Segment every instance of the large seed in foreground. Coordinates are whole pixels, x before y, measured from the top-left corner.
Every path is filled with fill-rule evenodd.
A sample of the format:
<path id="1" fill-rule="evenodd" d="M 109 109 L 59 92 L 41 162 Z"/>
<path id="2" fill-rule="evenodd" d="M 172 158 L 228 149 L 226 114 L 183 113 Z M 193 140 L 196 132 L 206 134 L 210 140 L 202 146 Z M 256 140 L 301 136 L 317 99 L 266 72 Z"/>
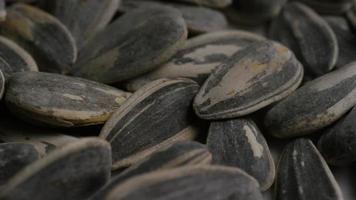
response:
<path id="1" fill-rule="evenodd" d="M 263 199 L 258 187 L 257 181 L 244 172 L 236 168 L 223 167 L 219 166 L 194 166 L 190 167 L 183 167 L 174 169 L 155 172 L 133 178 L 116 187 L 105 200 L 139 200 L 143 199 L 148 200 L 155 200 L 159 199 L 172 200 L 217 200 L 215 199 L 226 200 L 232 199 L 237 200 L 261 200 Z"/>
<path id="2" fill-rule="evenodd" d="M 198 85 L 194 82 L 188 79 L 176 80 L 161 79 L 150 83 L 145 86 L 132 95 L 111 117 L 106 123 L 101 132 L 99 137 L 107 139 L 111 144 L 113 153 L 113 169 L 128 166 L 142 159 L 156 150 L 172 143 L 178 140 L 186 140 L 191 139 L 195 136 L 192 131 L 185 131 L 192 121 L 190 115 L 192 114 L 191 103 L 198 89 Z"/>
<path id="3" fill-rule="evenodd" d="M 149 8 L 137 9 L 124 15 L 112 23 L 89 41 L 81 51 L 77 62 L 73 71 L 74 75 L 106 83 L 113 83 L 129 79 L 138 76 L 154 69 L 169 60 L 183 44 L 187 37 L 187 28 L 180 12 L 172 8 L 166 7 L 151 7 Z"/>
<path id="4" fill-rule="evenodd" d="M 28 165 L 38 159 L 39 156 L 37 151 L 36 150 L 33 146 L 33 145 L 21 143 L 5 143 L 0 145 L 0 186 L 5 184 L 9 179 L 24 167 Z"/>
<path id="5" fill-rule="evenodd" d="M 216 67 L 228 61 L 235 53 L 248 47 L 257 42 L 265 40 L 266 39 L 255 34 L 243 31 L 221 31 L 213 33 L 201 35 L 187 41 L 185 44 L 170 61 L 159 68 L 149 73 L 132 80 L 127 83 L 127 89 L 134 91 L 138 89 L 147 83 L 160 78 L 178 78 L 183 77 L 192 79 L 202 85 L 206 79 Z"/>
<path id="6" fill-rule="evenodd" d="M 277 43 L 270 41 L 257 43 L 237 53 L 229 60 L 217 68 L 206 81 L 195 98 L 194 103 L 194 107 L 197 115 L 204 119 L 219 119 L 232 118 L 247 115 L 260 109 L 287 96 L 298 87 L 302 80 L 303 76 L 303 68 L 292 52 L 285 47 Z"/>
<path id="7" fill-rule="evenodd" d="M 15 41 L 28 51 L 35 59 L 41 70 L 44 71 L 64 73 L 69 71 L 69 69 L 76 59 L 77 53 L 76 46 L 73 38 L 68 30 L 59 20 L 45 12 L 37 8 L 24 4 L 15 4 L 9 8 L 7 18 L 4 22 L 0 22 L 0 33 L 5 36 Z"/>
<path id="8" fill-rule="evenodd" d="M 10 78 L 10 77 L 13 73 L 25 71 L 38 71 L 38 68 L 36 63 L 30 54 L 28 53 L 14 42 L 4 37 L 0 37 L 0 70 L 2 70 L 6 78 Z"/>
<path id="9" fill-rule="evenodd" d="M 100 200 L 105 198 L 111 191 L 115 187 L 119 184 L 128 179 L 132 177 L 151 172 L 166 169 L 176 168 L 181 166 L 185 166 L 202 165 L 210 164 L 212 158 L 211 154 L 204 145 L 200 144 L 196 142 L 187 141 L 185 142 L 179 142 L 172 145 L 165 149 L 163 149 L 154 153 L 149 157 L 137 163 L 129 168 L 118 175 L 112 178 L 111 181 L 95 194 L 90 200 Z"/>
<path id="10" fill-rule="evenodd" d="M 298 2 L 293 2 L 285 5 L 284 8 L 278 18 L 274 20 L 270 28 L 270 37 L 281 42 L 293 50 L 293 51 L 303 64 L 307 72 L 313 75 L 318 76 L 326 73 L 332 70 L 336 63 L 338 55 L 338 45 L 336 37 L 334 33 L 327 23 L 323 20 L 324 19 L 308 7 Z"/>
<path id="11" fill-rule="evenodd" d="M 265 124 L 270 133 L 274 136 L 282 138 L 291 137 L 295 137 L 310 134 L 333 123 L 353 107 L 356 103 L 356 61 L 344 67 L 311 81 L 283 100 L 269 110 L 265 118 Z"/>
<path id="12" fill-rule="evenodd" d="M 64 200 L 84 200 L 108 181 L 110 176 L 111 154 L 110 149 L 110 145 L 106 142 L 102 140 L 94 138 L 82 139 L 77 142 L 68 145 L 50 154 L 46 157 L 37 161 L 26 167 L 11 179 L 1 192 L 0 197 L 1 200 L 23 200 L 29 197 L 38 200 Z"/>
<path id="13" fill-rule="evenodd" d="M 216 164 L 237 167 L 243 170 L 256 179 L 260 183 L 261 190 L 265 191 L 273 184 L 275 176 L 275 169 L 274 162 L 265 139 L 254 122 L 250 120 L 242 119 L 232 119 L 234 120 L 212 122 L 210 126 L 207 144 L 209 150 L 213 156 L 213 163 Z"/>
<path id="14" fill-rule="evenodd" d="M 289 144 L 284 150 L 281 156 L 278 166 L 277 178 L 275 187 L 275 200 L 326 200 L 324 199 L 332 200 L 343 200 L 341 191 L 334 177 L 327 164 L 310 140 L 304 139 L 299 139 Z"/>
<path id="15" fill-rule="evenodd" d="M 120 107 L 129 95 L 129 93 L 98 83 L 82 79 L 53 74 L 38 72 L 22 72 L 14 75 L 9 79 L 5 100 L 8 108 L 18 117 L 34 123 L 56 126 L 70 127 L 77 126 L 84 126 L 104 123 L 117 108 Z"/>
<path id="16" fill-rule="evenodd" d="M 336 165 L 343 165 L 350 164 L 356 161 L 356 106 L 349 114 L 334 125 L 328 130 L 323 134 L 319 140 L 318 145 L 319 150 L 329 164 Z"/>

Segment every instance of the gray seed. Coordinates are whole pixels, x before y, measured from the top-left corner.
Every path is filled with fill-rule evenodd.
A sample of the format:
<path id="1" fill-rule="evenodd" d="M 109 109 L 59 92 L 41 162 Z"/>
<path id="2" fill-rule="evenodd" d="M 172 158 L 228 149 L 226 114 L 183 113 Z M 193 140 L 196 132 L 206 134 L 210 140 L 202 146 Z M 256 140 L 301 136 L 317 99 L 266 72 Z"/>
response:
<path id="1" fill-rule="evenodd" d="M 98 83 L 82 79 L 64 76 L 62 75 L 39 72 L 23 72 L 13 75 L 8 82 L 5 100 L 8 108 L 18 117 L 33 123 L 46 125 L 67 127 L 80 126 L 84 126 L 104 123 L 117 108 L 120 107 L 130 94 L 120 90 Z"/>
<path id="2" fill-rule="evenodd" d="M 266 40 L 262 37 L 245 31 L 221 31 L 202 35 L 188 40 L 185 44 L 168 63 L 153 71 L 130 81 L 126 85 L 127 89 L 134 92 L 147 83 L 160 78 L 176 78 L 183 77 L 192 79 L 202 84 L 215 68 L 223 63 L 227 62 L 235 53 L 244 49 L 259 41 Z"/>
<path id="3" fill-rule="evenodd" d="M 194 107 L 197 115 L 204 119 L 220 119 L 233 118 L 246 115 L 254 112 L 262 108 L 287 96 L 298 87 L 301 82 L 303 75 L 303 68 L 292 52 L 284 46 L 274 42 L 269 41 L 267 42 L 261 42 L 251 46 L 237 53 L 227 62 L 219 66 L 210 76 L 206 81 L 195 98 L 194 103 Z"/>
<path id="4" fill-rule="evenodd" d="M 266 191 L 273 184 L 275 175 L 275 169 L 274 162 L 264 137 L 253 121 L 244 119 L 232 119 L 234 120 L 212 122 L 210 126 L 207 144 L 209 150 L 213 156 L 213 163 L 228 166 L 237 167 L 243 170 L 256 179 L 259 183 L 261 187 L 261 190 Z"/>
<path id="5" fill-rule="evenodd" d="M 69 70 L 70 66 L 76 60 L 77 52 L 74 40 L 67 28 L 58 20 L 54 17 L 45 12 L 40 10 L 37 8 L 24 4 L 16 4 L 8 8 L 7 20 L 0 23 L 0 34 L 1 34 L 15 41 L 28 51 L 36 60 L 39 66 L 42 71 L 65 73 Z"/>
<path id="6" fill-rule="evenodd" d="M 189 167 L 184 167 L 168 170 L 155 172 L 133 178 L 116 187 L 111 193 L 106 200 L 138 200 L 142 199 L 149 200 L 156 200 L 160 199 L 171 200 L 179 200 L 183 199 L 188 200 L 225 200 L 229 199 L 240 200 L 261 200 L 263 199 L 259 191 L 257 182 L 251 177 L 242 171 L 236 168 L 213 166 L 193 166 Z"/>
<path id="7" fill-rule="evenodd" d="M 300 136 L 310 134 L 333 123 L 353 107 L 356 103 L 356 63 L 354 62 L 342 68 L 327 74 L 314 80 L 309 82 L 294 93 L 274 106 L 267 114 L 265 118 L 265 125 L 271 134 L 277 137 L 283 138 Z"/>
<path id="8" fill-rule="evenodd" d="M 33 145 L 21 143 L 5 143 L 0 145 L 0 186 L 6 184 L 7 181 L 19 171 L 24 167 L 28 165 L 38 159 L 39 156 L 37 151 L 36 150 Z"/>
<path id="9" fill-rule="evenodd" d="M 284 44 L 294 51 L 296 55 L 302 62 L 308 73 L 317 76 L 324 74 L 332 70 L 336 63 L 339 51 L 336 37 L 334 33 L 327 23 L 320 16 L 307 6 L 297 2 L 287 3 L 277 20 L 274 20 L 270 28 L 270 37 Z"/>
<path id="10" fill-rule="evenodd" d="M 318 12 L 322 14 L 334 14 L 338 15 L 342 14 L 346 11 L 350 9 L 353 0 L 298 0 L 306 4 Z"/>
<path id="11" fill-rule="evenodd" d="M 174 0 L 176 1 L 181 2 L 185 2 L 198 5 L 200 6 L 204 6 L 216 8 L 222 8 L 227 6 L 231 4 L 232 2 L 232 0 Z M 172 1 L 174 1 L 173 0 L 169 0 Z"/>
<path id="12" fill-rule="evenodd" d="M 105 28 L 105 27 L 110 21 L 114 15 L 118 8 L 121 0 L 88 0 L 84 1 L 80 0 L 42 0 L 44 6 L 66 26 L 70 30 L 72 34 L 75 39 L 79 49 L 83 46 L 86 40 L 94 35 L 99 31 Z"/>
<path id="13" fill-rule="evenodd" d="M 143 74 L 154 69 L 171 58 L 181 46 L 187 37 L 187 31 L 185 23 L 179 11 L 173 9 L 168 7 L 156 7 L 145 9 L 137 9 L 124 15 L 110 25 L 90 40 L 80 53 L 78 62 L 73 71 L 74 75 L 83 77 L 105 83 L 112 83 L 129 79 Z"/>
<path id="14" fill-rule="evenodd" d="M 30 71 L 38 71 L 38 68 L 36 63 L 30 54 L 28 53 L 14 42 L 4 37 L 0 37 L 0 68 L 3 72 L 5 77 L 8 78 L 13 74 L 17 72 Z"/>
<path id="15" fill-rule="evenodd" d="M 165 149 L 156 152 L 147 158 L 135 164 L 120 174 L 112 178 L 110 182 L 104 187 L 95 194 L 90 200 L 99 200 L 104 199 L 111 191 L 114 188 L 119 184 L 128 179 L 135 176 L 155 171 L 174 168 L 182 166 L 188 166 L 210 164 L 212 157 L 210 153 L 205 146 L 196 142 L 187 141 L 185 142 L 179 142 L 172 145 Z"/>
<path id="16" fill-rule="evenodd" d="M 94 138 L 78 140 L 78 142 L 72 143 L 50 154 L 46 157 L 26 167 L 12 178 L 4 188 L 0 195 L 0 200 L 22 200 L 30 198 L 38 200 L 60 200 L 64 199 L 69 200 L 84 200 L 96 190 L 107 182 L 110 176 L 110 167 L 111 161 L 110 146 L 107 142 Z"/>
<path id="17" fill-rule="evenodd" d="M 356 106 L 347 116 L 340 120 L 322 135 L 318 143 L 318 147 L 320 151 L 328 163 L 334 165 L 343 165 L 350 164 L 356 160 L 356 123 L 355 125 L 356 117 Z"/>
<path id="18" fill-rule="evenodd" d="M 278 167 L 278 169 L 275 192 L 275 199 L 278 200 L 326 200 L 324 199 L 333 200 L 343 200 L 343 198 L 339 187 L 335 179 L 325 161 L 310 140 L 304 139 L 299 139 L 289 144 L 283 151 Z"/>
<path id="19" fill-rule="evenodd" d="M 198 89 L 198 85 L 194 82 L 189 80 L 173 80 L 161 79 L 150 83 L 145 86 L 132 95 L 111 117 L 106 123 L 101 132 L 99 137 L 107 139 L 111 144 L 113 152 L 113 168 L 115 169 L 128 166 L 142 159 L 156 150 L 164 147 L 176 141 L 193 139 L 196 132 L 188 128 L 191 122 L 191 102 Z"/>

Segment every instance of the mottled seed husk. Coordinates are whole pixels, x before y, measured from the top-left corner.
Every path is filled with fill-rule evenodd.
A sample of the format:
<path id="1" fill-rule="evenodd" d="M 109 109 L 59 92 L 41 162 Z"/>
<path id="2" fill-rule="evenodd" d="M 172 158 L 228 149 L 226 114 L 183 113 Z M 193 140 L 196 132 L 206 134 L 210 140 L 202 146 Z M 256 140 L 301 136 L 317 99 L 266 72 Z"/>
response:
<path id="1" fill-rule="evenodd" d="M 14 74 L 8 82 L 5 100 L 7 106 L 13 114 L 20 118 L 28 121 L 34 123 L 53 126 L 69 127 L 78 126 L 84 126 L 104 123 L 117 108 L 120 107 L 130 94 L 112 87 L 83 79 L 54 74 L 39 72 L 23 72 Z"/>
<path id="2" fill-rule="evenodd" d="M 352 4 L 352 0 L 297 0 L 306 4 L 315 10 L 319 13 L 324 14 L 335 14 L 339 15 L 342 14 L 351 8 Z"/>
<path id="3" fill-rule="evenodd" d="M 21 143 L 5 143 L 0 145 L 0 186 L 6 184 L 7 181 L 19 171 L 24 167 L 28 165 L 38 159 L 39 156 L 37 151 L 36 150 L 33 145 Z"/>
<path id="4" fill-rule="evenodd" d="M 120 4 L 121 0 L 88 0 L 84 1 L 80 0 L 42 0 L 43 3 L 46 9 L 60 20 L 71 32 L 76 41 L 79 48 L 80 49 L 88 38 L 92 37 L 96 33 L 104 28 L 111 20 Z"/>
<path id="5" fill-rule="evenodd" d="M 171 60 L 159 68 L 151 72 L 137 78 L 129 81 L 126 84 L 126 88 L 131 91 L 135 91 L 147 83 L 160 78 L 181 78 L 179 77 L 189 78 L 201 84 L 203 84 L 206 79 L 216 67 L 226 62 L 237 52 L 248 47 L 257 42 L 265 40 L 266 39 L 255 34 L 243 31 L 220 31 L 213 33 L 205 34 L 188 40 L 185 44 L 175 55 Z"/>
<path id="6" fill-rule="evenodd" d="M 195 4 L 200 6 L 204 6 L 216 8 L 222 8 L 228 6 L 232 3 L 232 0 L 175 0 L 173 1 L 184 2 Z M 168 1 L 172 1 L 174 0 L 170 0 Z"/>
<path id="7" fill-rule="evenodd" d="M 310 134 L 333 123 L 353 107 L 356 103 L 356 64 L 355 62 L 348 65 L 309 82 L 285 99 L 280 102 L 269 110 L 265 118 L 265 125 L 269 131 L 273 136 L 283 138 L 300 136 Z"/>
<path id="8" fill-rule="evenodd" d="M 327 164 L 311 141 L 306 139 L 299 139 L 287 145 L 282 154 L 278 166 L 277 179 L 275 185 L 275 199 L 278 200 L 323 200 L 327 199 L 334 200 L 343 200 L 340 188 Z"/>
<path id="9" fill-rule="evenodd" d="M 4 37 L 0 36 L 0 70 L 2 70 L 6 78 L 10 78 L 11 75 L 17 72 L 30 71 L 38 71 L 38 68 L 36 63 L 30 54 L 28 53 L 14 42 Z"/>
<path id="10" fill-rule="evenodd" d="M 262 108 L 287 96 L 298 87 L 302 80 L 303 74 L 303 68 L 292 52 L 285 47 L 277 43 L 270 41 L 266 41 L 255 44 L 235 54 L 229 61 L 224 63 L 218 67 L 214 71 L 209 77 L 201 88 L 194 101 L 194 106 L 196 114 L 203 119 L 220 119 L 233 118 L 250 114 Z"/>
<path id="11" fill-rule="evenodd" d="M 270 37 L 286 45 L 293 51 L 303 64 L 307 72 L 315 76 L 318 76 L 327 73 L 333 69 L 337 60 L 339 51 L 336 36 L 324 19 L 307 6 L 297 2 L 293 2 L 285 5 L 281 13 L 272 23 L 269 33 Z"/>
<path id="12" fill-rule="evenodd" d="M 1 34 L 15 41 L 19 44 L 33 56 L 42 71 L 64 73 L 68 72 L 71 65 L 75 62 L 77 54 L 76 46 L 73 38 L 68 30 L 58 19 L 39 9 L 25 4 L 16 4 L 8 8 L 7 20 L 0 22 L 0 34 Z"/>
<path id="13" fill-rule="evenodd" d="M 191 103 L 198 89 L 198 85 L 194 82 L 188 79 L 176 80 L 161 79 L 148 84 L 133 94 L 110 118 L 104 126 L 99 136 L 108 140 L 111 144 L 113 152 L 113 169 L 128 166 L 142 159 L 156 150 L 172 143 L 178 140 L 185 140 L 192 139 L 195 133 L 189 129 L 185 131 L 192 121 L 191 118 Z"/>
<path id="14" fill-rule="evenodd" d="M 356 118 L 356 108 L 353 108 L 351 112 L 345 117 L 340 120 L 323 134 L 319 140 L 318 144 L 318 148 L 321 153 L 325 159 L 329 164 L 336 165 L 345 165 L 350 164 L 356 160 L 356 122 L 355 124 Z"/>
<path id="15" fill-rule="evenodd" d="M 88 138 L 79 140 L 51 153 L 46 157 L 37 161 L 26 167 L 14 176 L 3 189 L 0 195 L 0 200 L 21 200 L 30 198 L 38 200 L 60 200 L 64 199 L 69 200 L 83 200 L 89 197 L 93 192 L 101 187 L 109 180 L 110 174 L 111 156 L 110 145 L 106 142 L 100 139 L 94 138 Z"/>
<path id="16" fill-rule="evenodd" d="M 129 79 L 138 76 L 154 69 L 167 61 L 173 56 L 186 40 L 187 36 L 187 28 L 180 12 L 172 8 L 166 7 L 153 7 L 149 8 L 137 9 L 124 15 L 112 23 L 104 30 L 99 33 L 87 43 L 79 55 L 79 59 L 73 70 L 74 75 L 106 83 L 113 83 Z"/>
<path id="17" fill-rule="evenodd" d="M 5 78 L 3 73 L 0 69 L 0 101 L 2 99 L 5 89 Z"/>
<path id="18" fill-rule="evenodd" d="M 112 178 L 111 181 L 95 194 L 90 200 L 100 200 L 105 198 L 111 191 L 115 187 L 119 184 L 128 179 L 132 177 L 151 172 L 165 169 L 169 169 L 184 166 L 203 165 L 210 164 L 212 158 L 211 154 L 204 145 L 198 143 L 196 142 L 186 141 L 184 142 L 179 142 L 172 145 L 165 149 L 163 149 L 154 153 L 149 157 L 135 164 L 120 174 Z"/>
<path id="19" fill-rule="evenodd" d="M 356 60 L 356 36 L 351 30 L 345 18 L 341 17 L 336 17 L 332 16 L 334 17 L 325 17 L 325 19 L 328 23 L 329 25 L 335 33 L 336 36 L 338 41 L 339 50 L 339 54 L 336 65 L 339 68 L 344 66 Z"/>
<path id="20" fill-rule="evenodd" d="M 182 167 L 174 169 L 155 172 L 133 178 L 116 187 L 113 190 L 105 200 L 138 200 L 142 199 L 149 200 L 163 199 L 168 200 L 217 200 L 215 199 L 224 200 L 232 199 L 237 200 L 261 200 L 263 199 L 258 187 L 257 181 L 241 170 L 235 168 L 216 166 L 192 166 L 190 167 Z"/>
<path id="21" fill-rule="evenodd" d="M 268 146 L 264 137 L 256 125 L 252 120 L 244 119 L 234 119 L 232 120 L 212 122 L 210 126 L 207 144 L 209 150 L 213 156 L 213 163 L 216 164 L 237 167 L 243 170 L 256 179 L 260 183 L 261 190 L 266 191 L 273 184 L 275 176 L 275 166 L 270 152 Z"/>

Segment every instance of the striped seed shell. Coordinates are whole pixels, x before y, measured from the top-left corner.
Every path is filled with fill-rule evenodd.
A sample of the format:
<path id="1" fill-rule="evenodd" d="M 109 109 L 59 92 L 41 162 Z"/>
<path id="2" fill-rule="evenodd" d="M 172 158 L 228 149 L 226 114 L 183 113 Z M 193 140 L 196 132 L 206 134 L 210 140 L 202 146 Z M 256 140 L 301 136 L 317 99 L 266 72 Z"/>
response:
<path id="1" fill-rule="evenodd" d="M 188 140 L 194 138 L 195 133 L 188 128 L 191 122 L 191 103 L 198 89 L 198 85 L 194 82 L 189 80 L 176 80 L 160 79 L 146 85 L 131 96 L 111 117 L 104 126 L 99 136 L 105 139 L 111 143 L 113 154 L 113 168 L 115 169 L 128 166 L 144 158 L 156 150 L 164 147 L 180 140 Z"/>
<path id="2" fill-rule="evenodd" d="M 266 191 L 273 184 L 275 176 L 275 165 L 268 146 L 264 137 L 256 125 L 252 120 L 244 119 L 235 119 L 231 120 L 211 122 L 207 143 L 209 151 L 213 154 L 213 163 L 216 164 L 240 168 L 256 179 L 260 183 L 261 190 Z"/>
<path id="3" fill-rule="evenodd" d="M 36 63 L 32 56 L 14 42 L 4 37 L 0 36 L 0 70 L 2 70 L 6 78 L 10 78 L 11 75 L 17 72 L 30 71 L 38 71 L 38 68 Z"/>
<path id="4" fill-rule="evenodd" d="M 340 120 L 323 134 L 320 138 L 318 144 L 318 148 L 321 153 L 325 159 L 329 164 L 336 165 L 343 165 L 350 164 L 356 161 L 356 122 L 355 124 L 356 118 L 356 107 L 354 107 L 350 113 Z"/>
<path id="5" fill-rule="evenodd" d="M 75 75 L 105 83 L 113 83 L 129 79 L 143 74 L 154 69 L 169 60 L 183 44 L 187 37 L 187 28 L 180 12 L 172 8 L 166 7 L 149 7 L 151 8 L 136 9 L 126 14 L 110 24 L 107 28 L 100 32 L 87 43 L 80 53 L 76 64 L 72 73 Z"/>
<path id="6" fill-rule="evenodd" d="M 194 107 L 197 115 L 204 119 L 222 119 L 240 117 L 254 112 L 262 108 L 287 96 L 298 87 L 302 80 L 303 74 L 303 68 L 292 52 L 285 47 L 277 43 L 270 41 L 266 41 L 255 44 L 237 53 L 229 60 L 218 67 L 214 71 L 209 77 L 201 88 L 194 101 Z"/>
<path id="7" fill-rule="evenodd" d="M 5 78 L 3 73 L 0 69 L 0 101 L 2 99 L 5 89 Z"/>
<path id="8" fill-rule="evenodd" d="M 88 0 L 84 1 L 80 0 L 42 0 L 44 6 L 68 28 L 71 32 L 79 48 L 83 46 L 86 40 L 91 37 L 96 33 L 104 28 L 110 21 L 116 12 L 120 4 L 121 0 Z"/>
<path id="9" fill-rule="evenodd" d="M 76 46 L 73 38 L 68 30 L 58 19 L 39 9 L 25 4 L 15 4 L 7 9 L 7 19 L 0 23 L 0 34 L 5 36 L 15 41 L 32 55 L 35 59 L 41 71 L 57 72 L 62 73 L 66 73 L 69 69 L 76 59 L 77 53 Z"/>
<path id="10" fill-rule="evenodd" d="M 163 199 L 168 200 L 217 200 L 215 199 L 224 200 L 232 199 L 237 200 L 261 200 L 263 199 L 258 187 L 257 181 L 241 170 L 234 168 L 215 166 L 191 166 L 189 167 L 184 167 L 168 170 L 164 170 L 150 173 L 130 179 L 122 184 L 113 189 L 113 190 L 105 200 L 138 200 L 142 199 L 149 200 Z"/>
<path id="11" fill-rule="evenodd" d="M 277 178 L 275 185 L 275 199 L 278 200 L 326 200 L 324 199 L 333 200 L 343 200 L 340 188 L 327 164 L 311 141 L 307 139 L 298 139 L 287 145 L 282 154 L 278 165 Z"/>
<path id="12" fill-rule="evenodd" d="M 265 126 L 273 136 L 283 138 L 300 136 L 310 134 L 331 124 L 340 118 L 356 104 L 356 62 L 355 62 L 311 81 L 306 84 L 285 99 L 270 109 L 265 117 Z"/>
<path id="13" fill-rule="evenodd" d="M 161 170 L 175 168 L 183 166 L 188 166 L 210 164 L 212 158 L 211 154 L 204 145 L 200 144 L 196 142 L 188 141 L 183 142 L 178 142 L 166 148 L 156 152 L 147 158 L 135 164 L 116 176 L 112 178 L 110 182 L 104 187 L 95 194 L 90 200 L 100 200 L 105 198 L 111 190 L 124 181 L 136 176 L 147 173 Z"/>
<path id="14" fill-rule="evenodd" d="M 232 0 L 175 0 L 176 1 L 181 2 L 185 2 L 201 6 L 205 6 L 215 8 L 222 8 L 227 6 L 231 4 L 232 2 Z M 169 0 L 169 1 L 173 1 L 173 0 Z"/>
<path id="15" fill-rule="evenodd" d="M 110 146 L 106 141 L 94 138 L 88 138 L 79 140 L 51 153 L 46 157 L 35 162 L 27 166 L 13 177 L 3 189 L 0 195 L 0 200 L 23 200 L 29 198 L 39 200 L 64 200 L 83 200 L 89 197 L 93 192 L 101 187 L 109 180 L 110 174 L 111 157 Z"/>
<path id="16" fill-rule="evenodd" d="M 192 79 L 202 84 L 215 68 L 228 60 L 237 52 L 259 41 L 266 40 L 262 37 L 245 31 L 220 31 L 213 33 L 205 34 L 188 40 L 185 44 L 168 63 L 153 71 L 129 81 L 126 85 L 130 91 L 135 91 L 147 83 L 160 78 L 176 78 L 183 77 Z"/>
<path id="17" fill-rule="evenodd" d="M 6 184 L 7 181 L 19 171 L 24 167 L 37 160 L 39 156 L 37 151 L 36 150 L 33 145 L 21 143 L 4 143 L 0 145 L 0 186 Z"/>
<path id="18" fill-rule="evenodd" d="M 353 0 L 297 0 L 304 3 L 309 6 L 315 10 L 319 13 L 324 14 L 329 14 L 338 15 L 342 14 L 351 8 Z"/>
<path id="19" fill-rule="evenodd" d="M 338 56 L 338 52 L 339 52 L 337 40 L 335 34 L 325 20 L 311 9 L 303 4 L 297 2 L 293 2 L 285 5 L 280 15 L 271 24 L 269 36 L 275 40 L 279 41 L 293 50 L 304 66 L 307 72 L 315 76 L 319 76 L 332 70 L 336 63 Z"/>
<path id="20" fill-rule="evenodd" d="M 78 126 L 84 126 L 104 123 L 116 109 L 122 105 L 129 95 L 128 93 L 106 85 L 78 78 L 70 77 L 62 75 L 39 72 L 21 72 L 12 76 L 8 83 L 5 99 L 7 106 L 13 114 L 20 118 L 28 121 L 34 123 L 53 126 L 69 127 Z"/>

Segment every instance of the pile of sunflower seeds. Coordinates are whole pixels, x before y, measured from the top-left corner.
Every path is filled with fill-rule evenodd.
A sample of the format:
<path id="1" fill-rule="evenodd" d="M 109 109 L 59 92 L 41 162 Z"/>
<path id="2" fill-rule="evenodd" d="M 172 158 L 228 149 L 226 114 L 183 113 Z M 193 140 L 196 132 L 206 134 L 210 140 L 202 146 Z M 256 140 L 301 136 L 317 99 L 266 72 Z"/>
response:
<path id="1" fill-rule="evenodd" d="M 356 0 L 119 0 L 0 0 L 0 200 L 271 200 L 356 200 Z"/>

